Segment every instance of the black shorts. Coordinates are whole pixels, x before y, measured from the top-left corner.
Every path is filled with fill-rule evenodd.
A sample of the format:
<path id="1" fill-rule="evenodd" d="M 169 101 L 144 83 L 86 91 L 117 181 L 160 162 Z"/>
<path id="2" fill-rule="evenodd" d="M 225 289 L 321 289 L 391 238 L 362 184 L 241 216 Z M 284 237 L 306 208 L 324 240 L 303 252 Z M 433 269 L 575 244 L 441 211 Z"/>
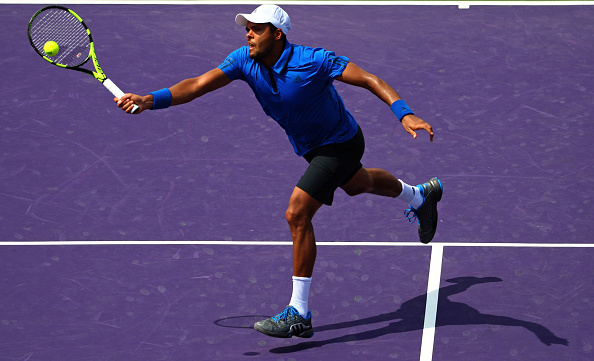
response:
<path id="1" fill-rule="evenodd" d="M 304 191 L 321 203 L 328 205 L 332 205 L 335 190 L 348 183 L 353 177 L 362 167 L 361 161 L 365 148 L 365 143 L 363 134 L 360 127 L 357 134 L 349 140 L 343 143 L 337 143 L 321 146 L 310 151 L 303 156 L 308 161 L 309 165 L 305 172 L 297 184 L 297 187 Z"/>

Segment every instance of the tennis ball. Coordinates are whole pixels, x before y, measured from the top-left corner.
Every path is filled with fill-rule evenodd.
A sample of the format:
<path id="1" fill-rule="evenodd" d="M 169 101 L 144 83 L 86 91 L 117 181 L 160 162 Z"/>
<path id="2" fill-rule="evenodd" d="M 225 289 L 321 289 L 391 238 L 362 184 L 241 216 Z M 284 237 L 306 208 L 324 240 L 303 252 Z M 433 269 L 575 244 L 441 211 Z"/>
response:
<path id="1" fill-rule="evenodd" d="M 44 44 L 44 49 L 45 53 L 49 56 L 52 57 L 58 54 L 59 50 L 59 45 L 54 41 L 49 41 Z"/>

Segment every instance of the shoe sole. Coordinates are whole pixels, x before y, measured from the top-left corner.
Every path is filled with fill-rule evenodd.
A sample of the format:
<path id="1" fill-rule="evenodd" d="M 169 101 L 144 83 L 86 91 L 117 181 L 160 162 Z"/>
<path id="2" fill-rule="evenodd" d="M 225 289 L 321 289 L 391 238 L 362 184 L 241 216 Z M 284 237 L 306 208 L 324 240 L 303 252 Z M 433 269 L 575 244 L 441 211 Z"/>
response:
<path id="1" fill-rule="evenodd" d="M 433 186 L 438 185 L 439 185 L 439 190 L 438 195 L 436 201 L 436 203 L 440 201 L 442 197 L 443 191 L 443 186 L 440 180 L 436 177 L 432 178 L 426 183 L 428 183 Z"/>
<path id="2" fill-rule="evenodd" d="M 258 325 L 254 325 L 254 329 L 257 331 L 262 333 L 268 336 L 278 338 L 290 338 L 294 336 L 296 337 L 305 338 L 311 338 L 314 334 L 313 328 L 305 331 L 298 334 L 284 333 L 274 333 L 266 330 L 262 328 Z"/>
<path id="3" fill-rule="evenodd" d="M 436 177 L 430 179 L 427 183 L 429 184 L 429 188 L 432 190 L 439 186 L 436 196 L 431 194 L 435 193 L 431 192 L 427 196 L 431 195 L 435 203 L 435 210 L 434 210 L 436 217 L 436 223 L 434 226 L 435 231 L 436 231 L 438 219 L 437 203 L 441 200 L 443 193 L 443 186 L 440 180 Z M 422 244 L 426 244 L 430 243 L 434 237 L 435 233 L 431 234 L 430 238 L 427 240 L 422 240 L 421 237 L 421 232 L 420 234 L 421 229 L 419 227 L 419 238 Z"/>

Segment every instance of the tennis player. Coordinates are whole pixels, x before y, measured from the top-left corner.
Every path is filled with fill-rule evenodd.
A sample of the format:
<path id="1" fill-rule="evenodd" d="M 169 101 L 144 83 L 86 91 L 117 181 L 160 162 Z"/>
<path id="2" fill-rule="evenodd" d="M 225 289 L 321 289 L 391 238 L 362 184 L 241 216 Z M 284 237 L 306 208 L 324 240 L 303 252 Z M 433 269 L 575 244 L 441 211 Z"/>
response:
<path id="1" fill-rule="evenodd" d="M 432 127 L 413 113 L 396 91 L 380 78 L 367 72 L 345 58 L 330 51 L 291 44 L 285 37 L 291 28 L 290 16 L 277 5 L 262 5 L 249 14 L 238 14 L 235 19 L 236 24 L 246 27 L 247 45 L 234 51 L 216 68 L 198 77 L 184 80 L 174 86 L 156 91 L 144 96 L 129 94 L 115 100 L 120 108 L 129 113 L 135 103 L 139 106 L 138 114 L 147 109 L 160 109 L 189 102 L 207 93 L 225 86 L 235 80 L 242 80 L 248 83 L 266 114 L 277 121 L 285 131 L 297 155 L 302 157 L 310 164 L 294 189 L 290 198 L 286 215 L 293 241 L 293 292 L 288 307 L 277 316 L 256 323 L 253 328 L 267 335 L 275 337 L 312 337 L 313 331 L 308 303 L 310 284 L 316 256 L 316 245 L 312 219 L 321 205 L 332 205 L 334 192 L 340 187 L 350 196 L 367 193 L 396 198 L 410 205 L 405 214 L 412 224 L 417 219 L 419 239 L 423 243 L 429 243 L 435 235 L 437 224 L 437 205 L 443 193 L 441 182 L 436 178 L 415 186 L 408 185 L 383 169 L 362 167 L 361 160 L 365 146 L 362 130 L 344 104 L 333 84 L 335 80 L 367 89 L 388 105 L 404 128 L 413 138 L 417 138 L 417 131 L 427 131 L 432 142 L 434 134 Z"/>

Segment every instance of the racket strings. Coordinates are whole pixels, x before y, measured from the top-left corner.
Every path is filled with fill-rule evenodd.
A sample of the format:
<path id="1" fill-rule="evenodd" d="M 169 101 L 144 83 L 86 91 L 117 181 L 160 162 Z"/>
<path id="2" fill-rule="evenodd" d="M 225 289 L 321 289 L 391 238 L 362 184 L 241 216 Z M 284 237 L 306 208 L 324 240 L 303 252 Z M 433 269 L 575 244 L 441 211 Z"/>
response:
<path id="1" fill-rule="evenodd" d="M 45 55 L 44 44 L 48 41 L 54 41 L 58 44 L 60 49 L 57 55 L 50 59 L 56 63 L 68 66 L 76 66 L 81 65 L 86 62 L 89 57 L 91 41 L 86 28 L 76 17 L 69 12 L 65 10 L 57 8 L 50 8 L 38 14 L 31 24 L 30 33 L 31 41 L 38 52 Z"/>

